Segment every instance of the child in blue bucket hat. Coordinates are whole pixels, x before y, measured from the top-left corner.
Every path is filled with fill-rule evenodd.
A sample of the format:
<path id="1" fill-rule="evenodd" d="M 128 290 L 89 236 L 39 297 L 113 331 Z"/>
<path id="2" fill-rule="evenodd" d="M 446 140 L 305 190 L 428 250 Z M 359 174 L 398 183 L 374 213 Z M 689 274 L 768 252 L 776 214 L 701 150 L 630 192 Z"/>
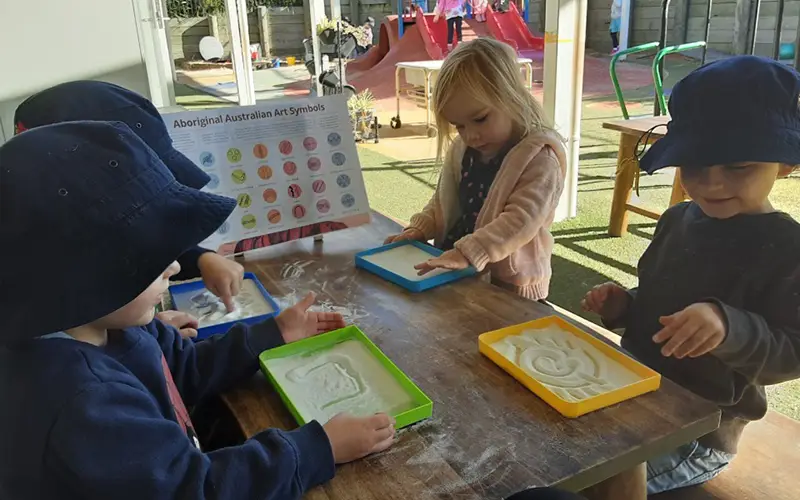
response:
<path id="1" fill-rule="evenodd" d="M 265 430 L 240 445 L 204 454 L 199 448 L 186 407 L 215 394 L 256 373 L 260 351 L 343 326 L 341 314 L 309 312 L 313 294 L 274 318 L 252 326 L 238 324 L 224 335 L 198 342 L 182 339 L 174 328 L 153 319 L 154 307 L 180 267 L 174 260 L 215 231 L 234 209 L 234 200 L 192 189 L 178 182 L 159 158 L 124 122 L 69 122 L 35 128 L 0 146 L 0 243 L 4 252 L 0 270 L 0 284 L 4 292 L 0 305 L 0 491 L 5 499 L 28 500 L 95 498 L 132 499 L 296 499 L 311 488 L 334 477 L 334 465 L 389 447 L 395 432 L 387 415 L 364 418 L 337 416 L 323 426 L 315 421 L 294 431 Z"/>
<path id="2" fill-rule="evenodd" d="M 173 147 L 173 142 L 159 113 L 152 103 L 141 95 L 113 84 L 99 81 L 75 81 L 58 85 L 42 91 L 28 98 L 16 109 L 14 121 L 16 133 L 44 125 L 70 121 L 120 121 L 126 123 L 161 159 L 179 183 L 195 189 L 202 189 L 211 178 L 188 158 Z M 182 270 L 174 279 L 181 280 L 202 277 L 207 288 L 224 302 L 229 312 L 234 310 L 233 297 L 238 294 L 243 279 L 244 269 L 239 263 L 221 256 L 211 250 L 196 246 L 184 253 L 178 260 Z M 170 320 L 176 326 L 189 325 L 182 331 L 191 336 L 196 335 L 196 321 L 192 322 L 185 313 L 165 312 L 158 317 Z"/>
<path id="3" fill-rule="evenodd" d="M 639 287 L 627 290 L 614 283 L 601 284 L 586 295 L 583 307 L 600 315 L 609 327 L 625 327 L 621 345 L 655 370 L 691 391 L 718 404 L 723 412 L 719 429 L 647 464 L 647 489 L 650 494 L 705 482 L 720 473 L 733 459 L 746 423 L 763 418 L 768 408 L 764 387 L 800 377 L 800 224 L 770 204 L 769 195 L 777 178 L 786 175 L 800 163 L 800 76 L 796 71 L 773 60 L 741 55 L 698 68 L 674 86 L 669 105 L 671 118 L 666 135 L 654 144 L 640 161 L 640 168 L 649 174 L 669 166 L 678 166 L 684 188 L 692 201 L 673 206 L 660 217 L 654 237 L 638 264 Z"/>

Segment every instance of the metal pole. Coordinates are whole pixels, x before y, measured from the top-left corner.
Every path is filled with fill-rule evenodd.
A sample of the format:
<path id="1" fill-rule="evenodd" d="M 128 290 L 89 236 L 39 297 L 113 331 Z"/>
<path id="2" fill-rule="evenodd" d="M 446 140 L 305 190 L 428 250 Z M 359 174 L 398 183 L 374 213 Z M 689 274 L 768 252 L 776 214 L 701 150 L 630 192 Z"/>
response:
<path id="1" fill-rule="evenodd" d="M 758 27 L 758 22 L 760 14 L 761 0 L 755 0 L 754 14 L 752 18 L 752 30 L 750 40 L 750 54 L 755 56 L 756 46 L 756 38 Z"/>
<path id="2" fill-rule="evenodd" d="M 708 0 L 707 4 L 705 33 L 704 37 L 705 45 L 703 48 L 701 63 L 701 66 L 705 65 L 706 61 L 710 32 L 710 28 L 712 8 L 712 0 Z"/>
<path id="3" fill-rule="evenodd" d="M 780 55 L 781 35 L 785 2 L 785 0 L 778 0 L 777 5 L 776 21 L 774 38 L 773 43 L 773 60 L 780 61 Z"/>
<path id="4" fill-rule="evenodd" d="M 662 0 L 661 7 L 661 19 L 658 50 L 659 52 L 666 46 L 667 34 L 667 29 L 668 15 L 670 0 Z M 661 110 L 658 95 L 656 95 L 654 99 L 654 116 L 661 116 Z M 658 62 L 658 68 L 660 73 L 663 74 L 663 59 Z"/>

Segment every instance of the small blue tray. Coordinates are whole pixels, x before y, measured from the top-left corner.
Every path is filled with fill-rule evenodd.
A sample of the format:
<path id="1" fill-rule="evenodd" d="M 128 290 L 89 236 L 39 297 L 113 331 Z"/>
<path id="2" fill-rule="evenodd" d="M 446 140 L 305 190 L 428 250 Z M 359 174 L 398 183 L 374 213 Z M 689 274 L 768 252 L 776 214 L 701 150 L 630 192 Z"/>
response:
<path id="1" fill-rule="evenodd" d="M 404 245 L 412 245 L 428 253 L 433 257 L 437 257 L 445 252 L 432 246 L 413 240 L 404 240 L 357 253 L 355 257 L 355 266 L 369 271 L 412 292 L 420 292 L 464 278 L 477 274 L 477 270 L 471 266 L 466 269 L 449 271 L 432 277 L 417 281 L 413 281 L 402 277 L 397 274 L 364 259 L 364 257 L 386 251 Z"/>
<path id="2" fill-rule="evenodd" d="M 198 329 L 198 334 L 195 340 L 200 340 L 215 334 L 227 332 L 235 323 L 255 324 L 277 315 L 280 313 L 280 308 L 277 303 L 266 290 L 255 275 L 249 272 L 244 274 L 244 280 L 252 280 L 265 299 L 272 308 L 273 312 L 267 314 L 240 319 L 205 327 Z M 202 289 L 206 287 L 202 281 L 196 281 L 187 283 L 169 286 L 169 291 L 173 309 L 177 310 L 175 295 Z"/>

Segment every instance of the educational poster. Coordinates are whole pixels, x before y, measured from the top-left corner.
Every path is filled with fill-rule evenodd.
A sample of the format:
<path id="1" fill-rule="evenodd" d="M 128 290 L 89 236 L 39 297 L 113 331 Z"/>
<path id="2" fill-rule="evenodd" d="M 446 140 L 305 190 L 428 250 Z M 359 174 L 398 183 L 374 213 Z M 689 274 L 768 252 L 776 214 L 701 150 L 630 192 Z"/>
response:
<path id="1" fill-rule="evenodd" d="M 214 249 L 223 254 L 239 253 L 287 241 L 369 223 L 369 207 L 345 97 L 339 95 L 319 98 L 283 99 L 261 105 L 169 114 L 164 117 L 176 148 L 209 174 L 211 181 L 203 190 L 237 199 L 237 206 L 231 217 L 201 246 Z"/>

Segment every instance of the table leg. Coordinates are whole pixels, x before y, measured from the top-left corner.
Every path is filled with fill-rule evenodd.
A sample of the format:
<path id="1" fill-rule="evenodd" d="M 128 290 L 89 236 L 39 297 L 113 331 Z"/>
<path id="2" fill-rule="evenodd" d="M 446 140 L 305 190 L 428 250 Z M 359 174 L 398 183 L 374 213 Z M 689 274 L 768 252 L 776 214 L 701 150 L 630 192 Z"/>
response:
<path id="1" fill-rule="evenodd" d="M 675 175 L 672 188 L 670 200 L 670 206 L 680 203 L 686 200 L 687 196 L 681 182 L 680 169 L 676 167 Z"/>
<path id="2" fill-rule="evenodd" d="M 431 91 L 431 87 L 430 82 L 431 72 L 425 70 L 424 75 L 424 79 L 425 87 L 424 91 L 425 95 L 426 123 L 426 132 L 430 129 L 431 124 L 430 113 L 431 115 L 430 104 L 431 97 L 430 95 Z"/>
<path id="3" fill-rule="evenodd" d="M 396 98 L 396 108 L 397 110 L 396 117 L 399 121 L 400 113 L 400 76 L 401 68 L 396 66 L 395 78 Z"/>
<path id="4" fill-rule="evenodd" d="M 608 232 L 612 236 L 623 236 L 627 233 L 628 217 L 627 205 L 630 200 L 632 190 L 638 165 L 635 155 L 635 149 L 637 141 L 637 136 L 622 133 L 620 137 L 616 173 Z"/>
<path id="5" fill-rule="evenodd" d="M 533 71 L 532 64 L 530 63 L 525 63 L 526 73 L 526 78 L 527 88 L 532 91 L 533 81 Z"/>

